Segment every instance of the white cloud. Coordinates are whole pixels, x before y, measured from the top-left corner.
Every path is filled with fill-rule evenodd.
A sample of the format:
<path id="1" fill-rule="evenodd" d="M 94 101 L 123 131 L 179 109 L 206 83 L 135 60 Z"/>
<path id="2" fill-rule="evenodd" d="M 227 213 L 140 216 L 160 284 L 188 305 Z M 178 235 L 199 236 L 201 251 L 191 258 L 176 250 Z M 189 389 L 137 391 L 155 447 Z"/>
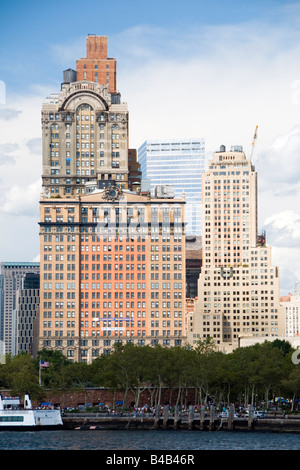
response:
<path id="1" fill-rule="evenodd" d="M 260 224 L 266 226 L 268 244 L 274 243 L 273 255 L 278 260 L 283 284 L 294 281 L 293 275 L 300 277 L 298 269 L 299 262 L 298 237 L 299 230 L 298 207 L 300 184 L 300 46 L 298 35 L 299 8 L 289 6 L 276 12 L 278 18 L 273 23 L 255 21 L 217 26 L 206 26 L 198 29 L 177 31 L 142 26 L 129 29 L 108 37 L 109 57 L 117 57 L 118 65 L 117 85 L 123 100 L 128 102 L 130 125 L 130 147 L 138 148 L 146 139 L 176 137 L 205 137 L 208 157 L 222 144 L 228 147 L 239 143 L 250 154 L 252 138 L 255 126 L 259 126 L 254 161 L 258 174 L 258 204 Z M 12 110 L 1 123 L 0 145 L 17 144 L 18 148 L 12 153 L 17 165 L 5 165 L 5 175 L 1 172 L 2 188 L 2 214 L 36 214 L 38 209 L 41 168 L 41 108 L 44 98 L 60 88 L 61 74 L 54 89 L 36 84 L 31 91 L 31 96 L 11 96 L 4 108 Z M 85 55 L 85 36 L 66 44 L 53 45 L 53 55 L 63 70 L 75 66 L 75 60 Z M 35 222 L 30 230 L 36 231 Z M 35 245 L 31 252 L 36 253 L 37 249 Z"/>
<path id="2" fill-rule="evenodd" d="M 14 185 L 7 191 L 6 196 L 4 203 L 0 209 L 0 211 L 6 214 L 11 216 L 20 215 L 26 216 L 33 217 L 38 215 L 39 199 L 40 194 L 41 190 L 41 184 L 40 179 L 26 186 Z"/>
<path id="3" fill-rule="evenodd" d="M 275 137 L 273 142 L 268 149 L 264 149 L 258 157 L 261 160 L 259 165 L 262 171 L 262 183 L 264 189 L 268 189 L 271 187 L 275 194 L 280 196 L 286 194 L 291 191 L 297 192 L 300 187 L 300 125 L 294 125 L 287 133 L 281 134 Z"/>
<path id="4" fill-rule="evenodd" d="M 259 133 L 258 149 L 268 147 L 279 133 L 285 131 L 299 121 L 299 106 L 295 102 L 292 85 L 300 76 L 300 69 L 297 58 L 300 51 L 299 42 L 291 39 L 292 34 L 287 23 L 279 27 L 252 22 L 239 25 L 228 25 L 217 27 L 206 27 L 191 34 L 183 32 L 178 36 L 169 32 L 144 28 L 136 28 L 125 31 L 112 39 L 117 55 L 122 58 L 118 62 L 118 85 L 124 98 L 128 102 L 131 119 L 130 133 L 131 145 L 137 147 L 147 138 L 181 136 L 196 136 L 205 137 L 208 149 L 218 149 L 220 144 L 242 144 L 249 153 L 255 125 L 259 125 Z M 282 48 L 283 41 L 286 47 Z"/>
<path id="5" fill-rule="evenodd" d="M 81 36 L 74 39 L 73 37 L 70 43 L 67 38 L 63 43 L 53 43 L 50 47 L 50 52 L 52 61 L 57 65 L 61 63 L 62 69 L 62 73 L 61 77 L 63 77 L 63 70 L 70 68 L 76 68 L 76 60 L 82 57 L 86 57 L 86 50 L 85 46 L 86 36 Z"/>
<path id="6" fill-rule="evenodd" d="M 272 247 L 272 253 L 273 265 L 279 266 L 279 274 L 281 295 L 285 295 L 289 292 L 293 292 L 295 284 L 300 281 L 300 265 L 299 261 L 300 257 L 300 248 L 276 247 Z"/>
<path id="7" fill-rule="evenodd" d="M 270 239 L 270 243 L 275 246 L 287 247 L 290 248 L 294 247 L 296 248 L 300 247 L 300 215 L 291 210 L 287 210 L 287 211 L 276 213 L 269 217 L 265 221 L 265 226 L 267 230 L 268 234 L 268 239 Z"/>
<path id="8" fill-rule="evenodd" d="M 40 254 L 39 254 L 35 256 L 32 260 L 32 262 L 40 262 Z"/>
<path id="9" fill-rule="evenodd" d="M 0 120 L 9 121 L 15 119 L 21 112 L 21 111 L 13 109 L 7 108 L 2 108 L 1 106 L 0 111 Z"/>
<path id="10" fill-rule="evenodd" d="M 246 153 L 250 157 L 252 138 L 255 128 L 258 124 L 258 136 L 253 159 L 258 175 L 258 203 L 259 225 L 267 230 L 267 244 L 273 247 L 273 264 L 279 266 L 282 293 L 290 291 L 295 281 L 300 279 L 299 266 L 299 245 L 300 147 L 300 65 L 299 60 L 300 46 L 289 21 L 282 20 L 281 24 L 267 25 L 260 22 L 251 22 L 235 26 L 207 27 L 201 31 L 195 31 L 193 35 L 182 33 L 175 38 L 164 31 L 137 28 L 123 32 L 115 41 L 115 48 L 120 43 L 119 87 L 129 106 L 130 118 L 130 146 L 137 147 L 146 139 L 176 137 L 205 137 L 207 158 L 211 158 L 213 152 L 223 143 L 228 147 L 235 144 L 242 144 Z M 299 11 L 294 9 L 293 14 L 299 18 Z"/>
<path id="11" fill-rule="evenodd" d="M 0 166 L 8 164 L 11 165 L 15 164 L 15 158 L 13 154 L 19 147 L 18 144 L 8 143 L 4 144 L 0 144 Z"/>
<path id="12" fill-rule="evenodd" d="M 32 138 L 34 139 L 29 139 L 26 143 L 31 153 L 36 154 L 40 156 L 42 155 L 42 138 Z"/>
<path id="13" fill-rule="evenodd" d="M 300 280 L 300 215 L 292 210 L 287 210 L 279 213 L 275 213 L 266 219 L 264 223 L 264 226 L 267 232 L 267 244 L 272 247 L 272 264 L 279 266 L 279 270 L 281 290 L 282 294 L 293 291 L 294 284 Z"/>
<path id="14" fill-rule="evenodd" d="M 260 223 L 267 231 L 267 243 L 272 246 L 273 259 L 272 263 L 280 268 L 281 293 L 291 290 L 295 281 L 300 278 L 299 266 L 299 225 L 298 206 L 300 183 L 300 103 L 297 80 L 300 76 L 298 57 L 300 51 L 298 42 L 292 42 L 284 50 L 281 45 L 289 35 L 287 23 L 283 28 L 265 28 L 260 24 L 249 24 L 235 27 L 206 28 L 204 32 L 196 32 L 191 40 L 182 33 L 177 43 L 155 30 L 156 39 L 153 44 L 151 31 L 146 31 L 149 41 L 143 38 L 144 31 L 136 29 L 124 33 L 121 43 L 126 58 L 126 51 L 134 51 L 119 78 L 123 98 L 128 102 L 130 114 L 130 145 L 137 147 L 147 138 L 189 137 L 196 136 L 206 138 L 207 157 L 222 144 L 228 145 L 242 144 L 249 157 L 254 129 L 258 125 L 258 138 L 254 153 L 254 161 L 258 174 L 258 206 Z M 138 65 L 133 62 L 143 56 L 143 46 L 145 62 Z M 160 50 L 155 44 L 163 42 L 163 46 Z"/>
<path id="15" fill-rule="evenodd" d="M 6 211 L 11 209 L 14 214 L 16 209 L 11 207 L 16 203 L 16 195 L 20 195 L 24 190 L 24 196 L 20 202 L 20 207 L 18 213 L 23 209 L 26 214 L 32 210 L 32 199 L 28 200 L 29 208 L 25 207 L 28 196 L 39 178 L 41 183 L 41 172 L 42 162 L 41 147 L 38 151 L 38 144 L 41 138 L 41 109 L 42 99 L 37 93 L 31 96 L 10 97 L 10 105 L 12 109 L 18 109 L 21 111 L 15 114 L 14 119 L 10 119 L 1 121 L 0 149 L 1 175 L 1 212 Z"/>
<path id="16" fill-rule="evenodd" d="M 38 214 L 34 217 L 19 215 L 12 215 L 2 212 L 0 213 L 1 227 L 0 236 L 1 258 L 0 256 L 1 261 L 29 261 L 34 259 L 39 250 L 39 235 Z"/>

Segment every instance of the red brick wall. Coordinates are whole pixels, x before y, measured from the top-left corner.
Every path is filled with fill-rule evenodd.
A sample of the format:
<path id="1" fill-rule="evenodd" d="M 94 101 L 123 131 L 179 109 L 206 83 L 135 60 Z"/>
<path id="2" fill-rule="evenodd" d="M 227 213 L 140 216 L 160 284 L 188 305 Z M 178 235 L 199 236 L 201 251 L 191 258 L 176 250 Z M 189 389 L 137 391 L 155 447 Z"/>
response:
<path id="1" fill-rule="evenodd" d="M 109 92 L 113 93 L 116 92 L 116 59 L 110 58 L 107 57 L 107 37 L 99 36 L 88 36 L 86 43 L 86 52 L 87 50 L 86 58 L 82 58 L 76 61 L 77 81 L 81 81 L 85 80 L 95 82 L 95 73 L 98 73 L 98 83 L 106 86 L 106 74 L 109 73 Z M 84 73 L 86 73 L 86 78 L 84 74 Z"/>
<path id="2" fill-rule="evenodd" d="M 107 57 L 107 37 L 105 36 L 88 36 L 86 40 L 86 57 L 89 59 L 106 59 Z"/>
<path id="3" fill-rule="evenodd" d="M 124 396 L 124 392 L 119 392 L 114 395 L 110 390 L 106 389 L 86 389 L 86 395 L 82 392 L 70 392 L 66 393 L 64 399 L 62 394 L 49 394 L 47 400 L 51 401 L 54 404 L 58 404 L 62 407 L 70 407 L 77 408 L 79 404 L 91 403 L 92 405 L 96 405 L 100 403 L 112 407 L 114 401 L 123 401 Z M 169 390 L 162 390 L 161 405 L 166 404 L 174 405 L 176 402 L 178 390 L 173 390 L 171 394 Z M 149 391 L 146 390 L 141 393 L 139 405 L 141 407 L 144 405 L 151 405 L 151 399 Z M 191 390 L 188 394 L 186 400 L 187 404 L 194 404 L 195 391 Z M 131 406 L 135 399 L 133 394 L 130 391 L 127 396 L 127 407 L 131 407 Z M 34 403 L 34 406 L 38 406 L 40 403 Z"/>
<path id="4" fill-rule="evenodd" d="M 90 403 L 94 405 L 101 403 L 108 405 L 111 409 L 114 401 L 123 401 L 124 396 L 124 392 L 119 392 L 114 395 L 109 389 L 101 388 L 94 388 L 92 389 L 87 389 L 86 394 L 82 391 L 70 391 L 64 394 L 62 393 L 48 393 L 42 401 L 48 401 L 63 408 L 69 407 L 76 408 L 81 404 L 86 404 Z M 175 405 L 177 398 L 178 391 L 174 390 L 170 393 L 169 389 L 163 389 L 161 395 L 161 405 L 166 404 Z M 141 393 L 140 398 L 139 406 L 147 405 L 151 405 L 151 399 L 149 390 L 146 390 Z M 186 405 L 194 404 L 195 392 L 194 390 L 190 390 L 186 398 Z M 128 392 L 127 397 L 127 407 L 131 407 L 135 399 L 133 393 Z M 8 390 L 0 390 L 3 397 L 12 395 Z M 40 406 L 41 401 L 31 400 L 34 407 Z M 23 401 L 23 397 L 21 397 L 21 402 Z M 153 404 L 155 404 L 155 399 Z"/>

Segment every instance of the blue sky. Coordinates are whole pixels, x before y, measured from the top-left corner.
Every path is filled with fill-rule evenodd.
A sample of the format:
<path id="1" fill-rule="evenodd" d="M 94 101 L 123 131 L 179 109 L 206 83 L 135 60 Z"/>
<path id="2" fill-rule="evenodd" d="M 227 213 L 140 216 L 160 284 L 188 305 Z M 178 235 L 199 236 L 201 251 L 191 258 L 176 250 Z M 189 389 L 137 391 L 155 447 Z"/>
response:
<path id="1" fill-rule="evenodd" d="M 0 85 L 5 84 L 5 100 L 0 100 L 0 261 L 36 260 L 39 252 L 38 231 L 38 204 L 41 180 L 41 132 L 40 117 L 42 102 L 51 93 L 59 91 L 64 69 L 76 67 L 76 58 L 85 57 L 85 37 L 90 33 L 108 36 L 108 55 L 117 59 L 117 86 L 128 106 L 130 115 L 130 147 L 138 148 L 147 138 L 196 137 L 205 138 L 207 159 L 222 145 L 242 145 L 249 155 L 255 126 L 259 126 L 254 162 L 259 176 L 259 229 L 267 229 L 267 241 L 272 247 L 274 264 L 280 266 L 282 293 L 293 290 L 294 282 L 300 281 L 300 135 L 300 2 L 272 0 L 232 1 L 156 0 L 147 2 L 134 0 L 96 1 L 2 1 L 0 8 L 1 19 L 0 38 Z"/>
<path id="2" fill-rule="evenodd" d="M 85 36 L 90 33 L 113 36 L 136 27 L 165 30 L 169 38 L 181 36 L 211 25 L 213 26 L 226 24 L 233 25 L 255 20 L 280 23 L 281 7 L 290 5 L 290 2 L 275 0 L 254 0 L 250 2 L 235 0 L 226 1 L 214 0 L 207 1 L 189 0 L 161 0 L 145 1 L 131 0 L 111 2 L 107 1 L 75 0 L 43 2 L 37 0 L 21 1 L 1 0 L 1 16 L 0 51 L 2 59 L 0 66 L 0 77 L 7 85 L 7 91 L 14 93 L 14 87 L 21 86 L 26 91 L 31 84 L 42 80 L 46 82 L 56 81 L 61 78 L 61 67 L 75 66 L 75 61 L 78 55 L 85 56 Z M 55 45 L 75 46 L 78 54 L 70 58 L 70 64 L 62 64 L 55 56 Z M 121 64 L 123 59 L 119 57 Z"/>

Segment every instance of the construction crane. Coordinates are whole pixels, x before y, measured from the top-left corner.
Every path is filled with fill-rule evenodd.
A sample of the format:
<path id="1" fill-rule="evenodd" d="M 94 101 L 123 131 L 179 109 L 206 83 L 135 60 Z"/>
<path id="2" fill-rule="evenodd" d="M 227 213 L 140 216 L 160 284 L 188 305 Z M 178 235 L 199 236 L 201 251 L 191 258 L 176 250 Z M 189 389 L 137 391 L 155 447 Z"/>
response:
<path id="1" fill-rule="evenodd" d="M 258 126 L 256 126 L 253 138 L 252 145 L 250 160 L 252 163 L 252 159 L 254 151 L 255 144 L 257 137 L 257 132 Z"/>

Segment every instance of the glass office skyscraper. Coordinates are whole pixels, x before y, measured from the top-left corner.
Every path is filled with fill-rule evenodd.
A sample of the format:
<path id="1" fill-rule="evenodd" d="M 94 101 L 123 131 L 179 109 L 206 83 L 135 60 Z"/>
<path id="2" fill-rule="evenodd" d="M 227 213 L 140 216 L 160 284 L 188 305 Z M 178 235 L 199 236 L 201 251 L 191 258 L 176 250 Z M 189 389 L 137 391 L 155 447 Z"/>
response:
<path id="1" fill-rule="evenodd" d="M 201 235 L 202 221 L 202 174 L 205 169 L 205 143 L 204 139 L 196 138 L 192 139 L 152 140 L 146 140 L 138 150 L 138 160 L 141 166 L 142 176 L 143 181 L 148 180 L 152 193 L 157 185 L 173 185 L 175 197 L 181 197 L 184 190 L 186 198 L 186 214 L 185 219 L 187 223 L 186 230 L 186 234 Z"/>

